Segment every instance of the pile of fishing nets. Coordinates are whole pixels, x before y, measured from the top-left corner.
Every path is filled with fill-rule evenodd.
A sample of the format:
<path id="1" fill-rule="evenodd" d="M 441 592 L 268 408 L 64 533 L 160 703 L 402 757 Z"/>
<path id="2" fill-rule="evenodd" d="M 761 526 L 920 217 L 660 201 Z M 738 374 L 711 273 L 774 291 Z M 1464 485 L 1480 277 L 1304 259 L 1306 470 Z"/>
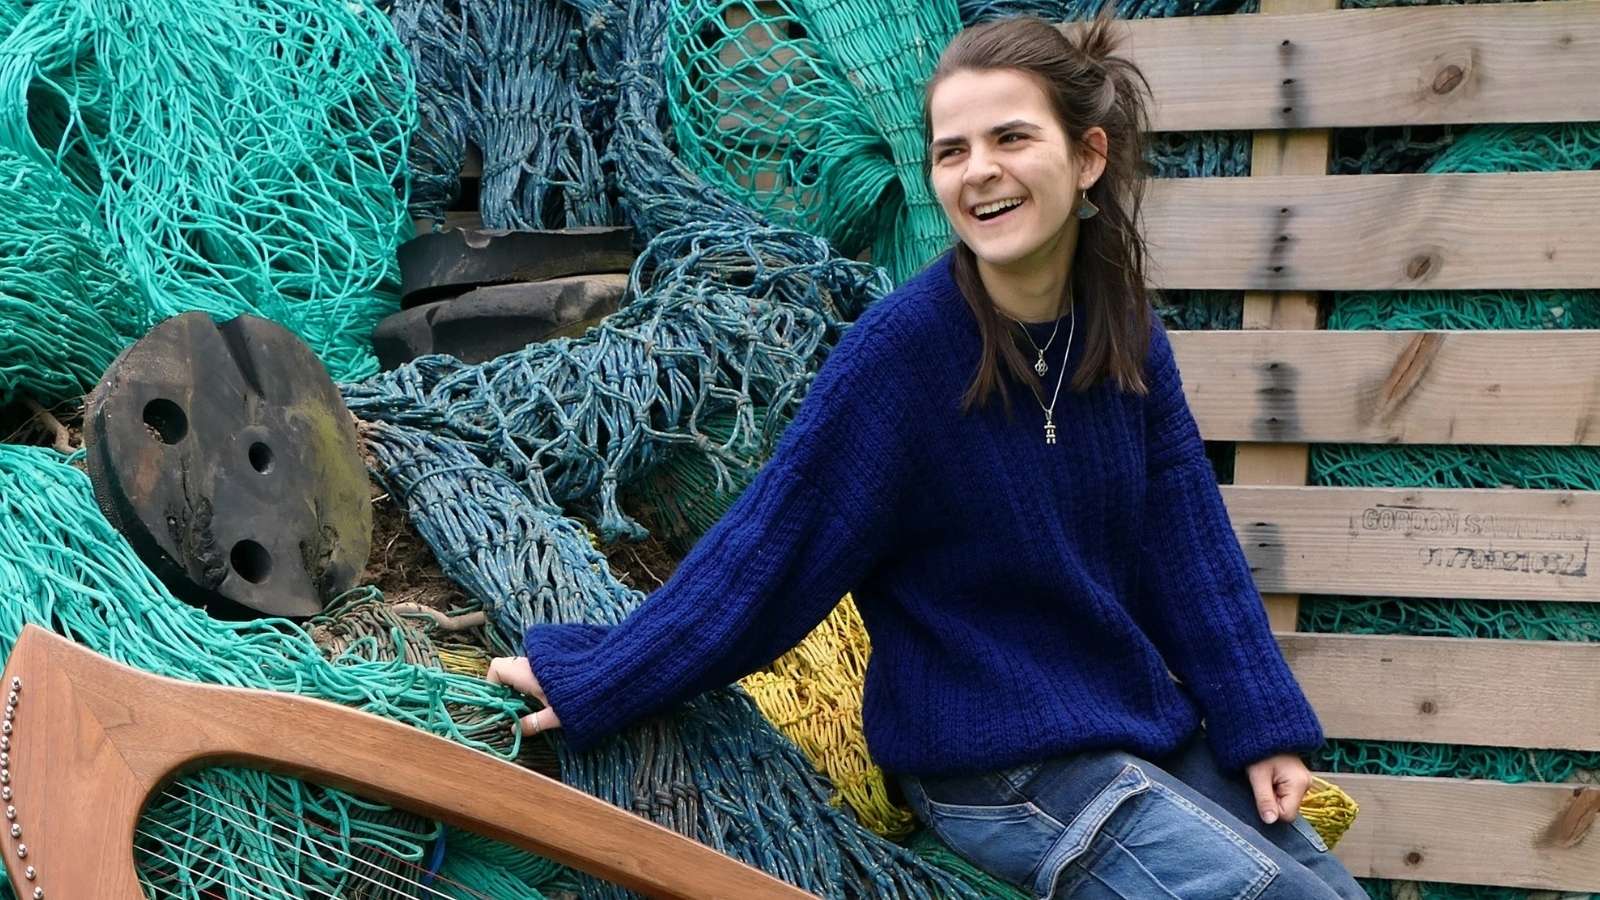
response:
<path id="1" fill-rule="evenodd" d="M 404 207 L 407 143 L 415 124 L 415 92 L 404 52 L 386 18 L 370 4 L 303 0 L 136 0 L 114 3 L 42 0 L 1 5 L 0 23 L 12 20 L 0 43 L 0 150 L 15 173 L 15 156 L 68 181 L 74 194 L 55 227 L 75 228 L 79 214 L 103 229 L 121 257 L 116 265 L 135 288 L 124 307 L 108 317 L 102 286 L 68 290 L 54 300 L 61 317 L 85 323 L 79 342 L 125 345 L 131 323 L 136 337 L 156 322 L 180 311 L 203 310 L 223 318 L 249 312 L 282 322 L 312 345 L 336 379 L 364 378 L 377 370 L 369 338 L 372 326 L 397 305 L 395 250 L 411 226 Z M 0 184 L 0 215 L 43 215 L 33 183 L 49 175 L 13 175 Z M 23 321 L 18 344 L 53 347 L 50 330 Z M 61 355 L 59 368 L 93 368 L 92 358 Z M 0 348 L 0 370 L 14 365 L 10 341 Z"/>

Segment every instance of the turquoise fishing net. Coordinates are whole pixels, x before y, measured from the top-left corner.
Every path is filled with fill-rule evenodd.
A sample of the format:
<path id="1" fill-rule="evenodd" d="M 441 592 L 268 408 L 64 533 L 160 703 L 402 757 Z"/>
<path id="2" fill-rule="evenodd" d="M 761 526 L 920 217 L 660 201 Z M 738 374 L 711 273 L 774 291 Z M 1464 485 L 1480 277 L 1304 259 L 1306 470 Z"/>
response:
<path id="1" fill-rule="evenodd" d="M 0 407 L 23 394 L 47 406 L 86 394 L 114 358 L 143 331 L 145 302 L 119 254 L 112 249 L 90 203 L 57 173 L 0 148 Z"/>
<path id="2" fill-rule="evenodd" d="M 38 0 L 25 5 L 0 44 L 0 147 L 62 174 L 91 204 L 148 306 L 143 325 L 185 310 L 204 310 L 225 318 L 249 311 L 282 322 L 308 341 L 337 378 L 358 378 L 377 370 L 368 335 L 377 320 L 396 305 L 395 249 L 410 226 L 404 204 L 406 143 L 415 123 L 415 93 L 407 61 L 386 18 L 371 3 L 298 0 Z"/>
<path id="3" fill-rule="evenodd" d="M 954 0 L 895 0 L 870 9 L 850 0 L 762 3 L 751 0 L 704 0 L 670 5 L 664 73 L 679 157 L 698 175 L 778 223 L 824 236 L 846 257 L 866 250 L 899 281 L 909 277 L 948 245 L 948 229 L 926 179 L 926 146 L 920 123 L 923 86 L 943 48 L 962 26 Z"/>
<path id="4" fill-rule="evenodd" d="M 522 230 L 616 224 L 622 221 L 600 161 L 610 124 L 583 95 L 582 73 L 588 42 L 602 40 L 590 32 L 574 7 L 554 2 L 507 3 L 500 0 L 393 0 L 390 12 L 398 37 L 411 56 L 419 95 L 420 120 L 411 150 L 412 173 L 411 214 L 418 219 L 443 222 L 445 211 L 460 199 L 460 176 L 469 147 L 477 149 L 483 170 L 479 179 L 478 210 L 485 227 Z"/>

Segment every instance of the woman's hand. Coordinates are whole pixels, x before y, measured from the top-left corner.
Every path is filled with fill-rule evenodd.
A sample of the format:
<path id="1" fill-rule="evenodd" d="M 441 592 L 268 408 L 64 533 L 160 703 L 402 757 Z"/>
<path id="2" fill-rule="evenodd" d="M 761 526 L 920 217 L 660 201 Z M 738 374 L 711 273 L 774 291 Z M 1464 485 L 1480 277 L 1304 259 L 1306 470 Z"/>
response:
<path id="1" fill-rule="evenodd" d="M 1265 823 L 1272 824 L 1280 820 L 1291 821 L 1297 816 L 1300 804 L 1312 782 L 1312 775 L 1301 759 L 1295 754 L 1280 754 L 1250 765 L 1246 770 L 1254 795 L 1259 815 Z"/>
<path id="2" fill-rule="evenodd" d="M 545 693 L 534 674 L 526 657 L 504 657 L 492 659 L 486 677 L 489 683 L 506 685 L 538 700 L 545 707 L 520 719 L 523 735 L 532 735 L 545 730 L 559 728 L 561 724 L 559 717 L 549 705 Z"/>

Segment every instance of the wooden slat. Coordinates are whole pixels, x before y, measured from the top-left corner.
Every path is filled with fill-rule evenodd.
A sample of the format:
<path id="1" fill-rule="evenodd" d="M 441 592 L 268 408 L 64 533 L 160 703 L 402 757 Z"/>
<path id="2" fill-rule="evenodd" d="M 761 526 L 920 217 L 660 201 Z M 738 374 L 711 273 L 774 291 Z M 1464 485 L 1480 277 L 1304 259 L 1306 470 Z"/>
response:
<path id="1" fill-rule="evenodd" d="M 1447 332 L 1355 331 L 1292 332 L 1204 331 L 1174 332 L 1172 339 L 1189 401 L 1205 439 L 1303 442 L 1495 444 L 1600 446 L 1600 357 L 1600 331 Z"/>
<path id="2" fill-rule="evenodd" d="M 1234 486 L 1222 487 L 1224 500 L 1259 589 L 1268 592 L 1589 602 L 1600 602 L 1600 559 L 1590 568 L 1591 541 L 1600 531 L 1600 493 L 1581 491 L 1465 489 L 1449 490 Z"/>
<path id="3" fill-rule="evenodd" d="M 1159 179 L 1152 184 L 1144 215 L 1153 284 L 1163 288 L 1289 290 L 1366 290 L 1492 288 L 1600 288 L 1600 172 L 1527 173 Z"/>
<path id="4" fill-rule="evenodd" d="M 1333 142 L 1329 130 L 1258 131 L 1252 139 L 1251 177 L 1327 174 Z M 1280 443 L 1239 443 L 1235 448 L 1234 482 L 1239 484 L 1296 485 L 1305 483 L 1308 473 L 1309 447 Z M 1316 329 L 1319 324 L 1319 298 L 1315 293 L 1271 291 L 1245 293 L 1242 305 L 1242 327 L 1246 329 Z M 1272 626 L 1285 631 L 1296 629 L 1299 616 L 1299 597 L 1293 594 L 1268 592 L 1262 598 Z M 1261 0 L 1261 14 L 1277 18 L 1298 14 L 1315 14 L 1338 9 L 1338 0 Z"/>
<path id="5" fill-rule="evenodd" d="M 1278 633 L 1278 640 L 1290 665 L 1330 737 L 1358 739 L 1594 751 L 1600 748 L 1600 693 L 1600 643 L 1287 633 Z"/>
<path id="6" fill-rule="evenodd" d="M 1545 890 L 1600 891 L 1600 854 L 1595 847 L 1600 836 L 1589 835 L 1574 846 L 1562 846 L 1563 840 L 1588 831 L 1580 813 L 1600 806 L 1600 788 L 1580 785 L 1511 784 L 1467 780 L 1348 775 L 1326 775 L 1353 796 L 1362 807 L 1360 818 L 1335 851 L 1357 877 L 1511 886 Z M 1563 821 L 1564 814 L 1579 821 L 1574 827 Z"/>
<path id="7" fill-rule="evenodd" d="M 1305 129 L 1415 124 L 1588 121 L 1600 118 L 1600 2 L 1563 2 L 1359 10 L 1266 16 L 1205 16 L 1141 20 L 1129 24 L 1128 53 L 1149 78 L 1154 98 L 1153 125 L 1160 131 Z"/>

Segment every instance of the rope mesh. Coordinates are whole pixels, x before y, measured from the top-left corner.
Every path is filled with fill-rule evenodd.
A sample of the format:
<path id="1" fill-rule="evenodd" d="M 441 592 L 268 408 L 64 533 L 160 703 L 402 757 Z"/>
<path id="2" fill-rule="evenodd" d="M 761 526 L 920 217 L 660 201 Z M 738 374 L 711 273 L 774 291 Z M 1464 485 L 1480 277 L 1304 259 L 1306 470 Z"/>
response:
<path id="1" fill-rule="evenodd" d="M 249 311 L 279 321 L 308 341 L 336 378 L 360 378 L 377 370 L 367 335 L 397 297 L 395 250 L 409 224 L 404 215 L 406 141 L 415 121 L 415 93 L 403 53 L 386 19 L 369 3 L 302 0 L 41 0 L 26 5 L 0 45 L 0 146 L 60 173 L 90 200 L 148 305 L 144 326 L 181 311 L 204 310 L 225 318 Z"/>

